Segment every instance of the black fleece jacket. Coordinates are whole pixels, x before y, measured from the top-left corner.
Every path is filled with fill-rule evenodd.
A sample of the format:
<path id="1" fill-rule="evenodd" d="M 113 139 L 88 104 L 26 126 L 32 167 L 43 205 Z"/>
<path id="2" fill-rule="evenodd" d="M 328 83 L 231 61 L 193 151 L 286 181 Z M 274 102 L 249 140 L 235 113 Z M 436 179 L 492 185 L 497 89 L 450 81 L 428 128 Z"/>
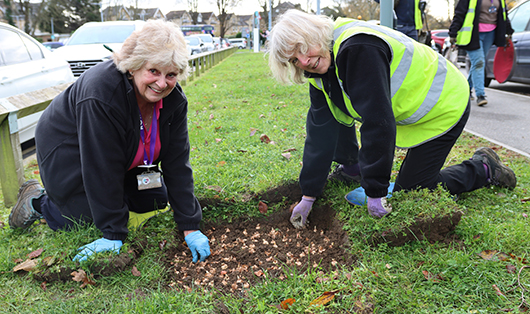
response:
<path id="1" fill-rule="evenodd" d="M 388 45 L 375 36 L 361 34 L 351 37 L 342 43 L 337 55 L 337 61 L 335 65 L 332 55 L 332 64 L 327 73 L 323 75 L 306 74 L 315 77 L 321 77 L 328 95 L 336 106 L 347 114 L 342 93 L 336 74 L 337 67 L 339 76 L 355 110 L 362 118 L 360 131 L 361 135 L 361 147 L 358 158 L 362 176 L 361 184 L 365 190 L 367 195 L 373 197 L 383 197 L 387 194 L 394 154 L 396 134 L 396 124 L 392 109 L 390 89 L 390 63 L 392 55 Z M 337 145 L 347 145 L 338 141 L 341 124 L 335 120 L 329 108 L 323 93 L 310 84 L 311 106 L 308 113 L 306 125 L 307 135 L 304 148 L 303 165 L 300 176 L 300 183 L 303 195 L 318 196 L 322 193 Z"/>
<path id="2" fill-rule="evenodd" d="M 500 7 L 497 11 L 497 25 L 495 31 L 495 37 L 494 44 L 498 47 L 504 47 L 506 44 L 505 35 L 511 35 L 514 31 L 511 26 L 507 13 L 506 14 L 506 22 L 503 18 L 504 11 Z M 449 29 L 449 36 L 453 38 L 457 38 L 457 33 L 462 27 L 466 15 L 469 8 L 469 0 L 460 0 L 455 9 L 454 17 Z M 478 0 L 475 12 L 475 16 L 473 22 L 473 27 L 471 40 L 468 45 L 460 46 L 459 47 L 466 50 L 476 50 L 480 48 L 479 33 L 479 20 L 482 0 Z"/>
<path id="3" fill-rule="evenodd" d="M 105 238 L 113 240 L 124 240 L 127 234 L 128 208 L 124 200 L 124 178 L 133 161 L 139 145 L 140 133 L 139 129 L 140 123 L 139 112 L 134 89 L 130 80 L 116 68 L 111 60 L 100 64 L 87 71 L 73 84 L 53 100 L 40 119 L 36 132 L 37 155 L 42 179 L 48 196 L 59 208 L 62 214 L 82 221 L 93 221 Z M 189 140 L 187 126 L 187 100 L 179 84 L 163 101 L 163 108 L 160 112 L 159 127 L 161 146 L 159 157 L 153 164 L 160 163 L 168 193 L 169 202 L 174 211 L 174 218 L 180 230 L 191 230 L 198 229 L 202 216 L 200 205 L 194 194 L 192 170 L 189 161 Z"/>

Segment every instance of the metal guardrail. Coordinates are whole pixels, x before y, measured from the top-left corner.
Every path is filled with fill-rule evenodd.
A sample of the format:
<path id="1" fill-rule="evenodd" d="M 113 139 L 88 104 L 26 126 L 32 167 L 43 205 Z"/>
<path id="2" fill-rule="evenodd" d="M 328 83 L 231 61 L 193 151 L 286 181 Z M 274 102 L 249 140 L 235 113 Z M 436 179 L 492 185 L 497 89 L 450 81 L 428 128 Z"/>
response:
<path id="1" fill-rule="evenodd" d="M 55 97 L 68 87 L 72 83 L 68 83 L 39 90 L 4 98 L 0 98 L 0 185 L 2 189 L 5 207 L 11 207 L 16 203 L 16 199 L 19 187 L 25 182 L 23 159 L 19 134 L 18 123 L 18 119 L 22 118 L 34 113 L 44 110 Z M 232 54 L 237 50 L 236 46 L 217 50 L 192 56 L 189 61 L 190 67 L 192 70 L 186 81 L 179 82 L 184 86 L 187 82 L 199 77 L 204 72 Z"/>

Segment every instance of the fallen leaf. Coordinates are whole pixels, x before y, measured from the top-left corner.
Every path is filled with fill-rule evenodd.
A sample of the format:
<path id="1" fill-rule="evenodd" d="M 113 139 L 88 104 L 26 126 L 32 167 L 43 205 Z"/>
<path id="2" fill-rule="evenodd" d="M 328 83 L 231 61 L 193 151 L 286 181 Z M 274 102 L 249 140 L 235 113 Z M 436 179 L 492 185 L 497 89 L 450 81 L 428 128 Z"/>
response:
<path id="1" fill-rule="evenodd" d="M 218 193 L 220 193 L 222 190 L 222 188 L 218 186 L 214 185 L 210 185 L 206 187 L 206 189 L 211 190 L 213 190 L 217 192 Z"/>
<path id="2" fill-rule="evenodd" d="M 258 205 L 258 209 L 260 213 L 265 214 L 266 214 L 268 210 L 268 206 L 264 202 L 260 201 Z"/>
<path id="3" fill-rule="evenodd" d="M 255 134 L 258 129 L 254 128 L 250 128 L 250 136 L 256 135 Z"/>
<path id="4" fill-rule="evenodd" d="M 89 284 L 94 285 L 96 284 L 86 273 L 83 269 L 78 269 L 78 271 L 73 271 L 71 274 L 73 278 L 71 279 L 77 282 L 82 282 L 80 288 L 83 288 Z"/>
<path id="5" fill-rule="evenodd" d="M 266 115 L 260 114 L 259 118 L 264 118 L 265 116 Z"/>
<path id="6" fill-rule="evenodd" d="M 47 289 L 47 282 L 45 281 L 40 284 L 41 290 L 42 288 L 45 292 Z"/>
<path id="7" fill-rule="evenodd" d="M 212 84 L 213 88 L 217 88 L 217 85 L 216 84 Z"/>
<path id="8" fill-rule="evenodd" d="M 272 141 L 270 139 L 266 134 L 262 134 L 260 137 L 260 139 L 263 143 L 268 144 Z"/>
<path id="9" fill-rule="evenodd" d="M 528 218 L 528 215 L 526 213 L 522 213 L 522 215 L 524 218 Z"/>
<path id="10" fill-rule="evenodd" d="M 27 255 L 27 258 L 32 259 L 37 257 L 41 255 L 44 250 L 41 248 L 32 252 Z"/>
<path id="11" fill-rule="evenodd" d="M 422 271 L 422 272 L 426 280 L 432 280 L 434 282 L 439 282 L 443 280 L 443 277 L 439 274 L 435 275 L 425 270 Z"/>
<path id="12" fill-rule="evenodd" d="M 214 115 L 212 114 L 209 115 L 209 120 L 210 120 L 214 119 Z"/>
<path id="13" fill-rule="evenodd" d="M 131 271 L 133 275 L 134 276 L 139 277 L 141 276 L 141 272 L 139 271 L 138 270 L 136 266 L 133 266 L 131 270 Z"/>
<path id="14" fill-rule="evenodd" d="M 289 160 L 291 158 L 291 154 L 289 153 L 282 153 L 281 155 L 285 158 Z"/>
<path id="15" fill-rule="evenodd" d="M 384 266 L 388 269 L 391 269 L 391 265 L 387 264 Z"/>
<path id="16" fill-rule="evenodd" d="M 340 291 L 341 290 L 337 290 L 329 292 L 324 292 L 320 297 L 310 302 L 309 306 L 315 305 L 317 306 L 324 305 L 332 301 L 335 296 L 336 293 Z"/>
<path id="17" fill-rule="evenodd" d="M 219 127 L 215 127 L 215 130 L 218 130 L 222 128 L 222 126 L 217 126 Z"/>
<path id="18" fill-rule="evenodd" d="M 225 165 L 227 163 L 224 161 L 220 161 L 217 165 L 217 167 L 220 167 Z"/>
<path id="19" fill-rule="evenodd" d="M 220 138 L 215 138 L 215 141 L 218 143 L 222 141 L 222 139 Z"/>
<path id="20" fill-rule="evenodd" d="M 285 153 L 286 152 L 290 152 L 298 150 L 295 148 L 289 148 L 283 151 Z"/>
<path id="21" fill-rule="evenodd" d="M 290 308 L 288 307 L 291 306 L 295 301 L 295 299 L 291 298 L 289 298 L 281 302 L 281 308 L 286 310 Z"/>
<path id="22" fill-rule="evenodd" d="M 28 272 L 34 269 L 37 265 L 37 260 L 29 259 L 27 259 L 27 260 L 17 265 L 13 268 L 13 272 L 16 272 L 21 270 L 28 271 Z"/>
<path id="23" fill-rule="evenodd" d="M 257 270 L 259 271 L 255 271 L 254 274 L 259 277 L 263 276 L 264 274 L 262 270 Z"/>
<path id="24" fill-rule="evenodd" d="M 529 202 L 530 200 L 530 198 L 524 198 L 526 199 L 521 199 L 521 202 L 526 203 L 524 202 Z"/>
<path id="25" fill-rule="evenodd" d="M 508 264 L 507 266 L 506 264 L 506 268 L 508 272 L 508 273 L 512 274 L 516 273 L 517 270 L 515 266 L 510 264 Z"/>
<path id="26" fill-rule="evenodd" d="M 504 295 L 501 291 L 496 284 L 493 284 L 492 286 L 495 290 L 497 295 L 501 296 L 505 296 Z"/>
<path id="27" fill-rule="evenodd" d="M 56 258 L 53 256 L 48 256 L 44 258 L 43 258 L 42 262 L 47 266 L 48 266 L 48 267 L 52 265 L 56 262 Z"/>
<path id="28" fill-rule="evenodd" d="M 484 250 L 478 254 L 480 257 L 486 260 L 497 260 L 495 259 L 501 260 L 505 260 L 509 258 L 509 255 L 506 254 L 502 252 L 500 252 L 496 250 Z"/>
<path id="29" fill-rule="evenodd" d="M 163 239 L 165 240 L 163 240 L 159 242 L 159 246 L 160 250 L 163 250 L 166 244 L 167 244 L 167 240 Z"/>
<path id="30" fill-rule="evenodd" d="M 5 227 L 5 223 L 2 221 L 0 221 L 0 229 L 3 229 Z"/>
<path id="31" fill-rule="evenodd" d="M 290 213 L 294 212 L 293 211 L 293 210 L 299 202 L 295 202 L 295 203 L 291 205 L 289 209 Z"/>

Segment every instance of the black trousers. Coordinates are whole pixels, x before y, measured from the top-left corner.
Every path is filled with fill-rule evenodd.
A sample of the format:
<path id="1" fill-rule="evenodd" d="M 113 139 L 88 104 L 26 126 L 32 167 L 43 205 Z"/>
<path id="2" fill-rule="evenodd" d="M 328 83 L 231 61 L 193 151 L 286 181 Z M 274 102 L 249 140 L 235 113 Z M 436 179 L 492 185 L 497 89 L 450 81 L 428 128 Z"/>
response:
<path id="1" fill-rule="evenodd" d="M 124 201 L 128 206 L 129 210 L 138 213 L 143 213 L 152 211 L 158 209 L 162 209 L 166 207 L 168 202 L 167 190 L 163 178 L 162 179 L 162 186 L 158 188 L 145 190 L 138 190 L 137 180 L 136 175 L 143 171 L 135 168 L 127 172 L 124 182 Z M 68 230 L 77 223 L 71 218 L 63 216 L 59 208 L 45 195 L 40 198 L 40 210 L 48 225 L 52 230 L 56 230 L 60 229 L 64 230 Z M 91 217 L 84 217 L 86 218 L 83 222 L 91 221 Z"/>
<path id="2" fill-rule="evenodd" d="M 487 185 L 487 174 L 482 162 L 474 160 L 465 160 L 459 164 L 442 169 L 449 153 L 466 125 L 470 112 L 470 102 L 458 123 L 446 133 L 437 138 L 413 148 L 408 149 L 406 156 L 401 165 L 396 181 L 394 191 L 422 188 L 434 189 L 440 184 L 452 194 L 457 195 L 466 192 L 472 191 Z M 358 162 L 358 151 L 355 128 L 341 127 L 339 139 L 335 152 L 334 161 L 346 165 L 351 165 Z"/>
<path id="3" fill-rule="evenodd" d="M 466 110 L 458 123 L 450 130 L 440 137 L 413 148 L 409 149 L 403 162 L 396 180 L 394 191 L 422 188 L 435 189 L 439 183 L 452 194 L 455 195 L 475 190 L 484 186 L 487 184 L 487 175 L 485 167 L 481 161 L 473 160 L 465 160 L 459 164 L 447 167 L 442 170 L 445 161 L 456 141 L 461 134 L 469 117 L 470 111 L 469 102 Z"/>

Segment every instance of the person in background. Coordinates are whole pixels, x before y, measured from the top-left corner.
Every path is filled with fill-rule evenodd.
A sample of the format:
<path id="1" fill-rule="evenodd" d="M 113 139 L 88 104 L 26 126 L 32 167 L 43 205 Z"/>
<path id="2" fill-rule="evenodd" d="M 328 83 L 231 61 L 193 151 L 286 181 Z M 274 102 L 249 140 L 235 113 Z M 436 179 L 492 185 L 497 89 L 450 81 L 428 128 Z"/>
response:
<path id="1" fill-rule="evenodd" d="M 491 46 L 494 44 L 499 47 L 504 47 L 506 44 L 506 34 L 510 38 L 514 31 L 508 18 L 505 0 L 460 0 L 457 4 L 452 22 L 449 29 L 450 42 L 453 48 L 456 44 L 460 48 L 466 50 L 470 60 L 471 64 L 468 76 L 468 82 L 471 89 L 475 88 L 476 100 L 478 106 L 486 105 L 487 103 L 484 87 L 486 57 Z"/>
<path id="2" fill-rule="evenodd" d="M 307 115 L 306 128 L 307 135 L 303 155 L 303 165 L 299 179 L 303 197 L 293 210 L 290 221 L 297 228 L 304 227 L 314 202 L 321 194 L 333 161 L 343 162 L 335 172 L 344 172 L 350 179 L 359 178 L 367 196 L 367 208 L 370 215 L 377 218 L 387 215 L 391 209 L 385 202 L 389 187 L 395 147 L 408 148 L 407 154 L 402 164 L 394 186 L 394 191 L 422 188 L 434 189 L 440 184 L 454 195 L 491 185 L 513 188 L 517 184 L 514 172 L 502 164 L 496 153 L 490 148 L 478 148 L 471 159 L 441 170 L 450 151 L 463 130 L 469 116 L 469 92 L 465 78 L 456 67 L 432 49 L 392 29 L 352 19 L 338 18 L 335 22 L 326 16 L 310 14 L 296 10 L 289 10 L 278 19 L 269 36 L 269 65 L 275 78 L 281 82 L 302 84 L 308 81 L 311 104 Z M 361 122 L 360 132 L 362 146 L 358 150 L 354 125 L 355 120 Z"/>
<path id="3" fill-rule="evenodd" d="M 410 37 L 418 41 L 418 31 L 423 28 L 422 15 L 420 4 L 421 0 L 394 0 L 394 11 L 397 18 L 397 22 L 396 29 L 401 32 Z M 380 3 L 380 0 L 374 0 L 375 2 Z"/>
<path id="4" fill-rule="evenodd" d="M 194 194 L 193 175 L 189 160 L 190 148 L 187 125 L 187 100 L 178 82 L 186 78 L 188 71 L 188 56 L 184 37 L 176 24 L 159 20 L 149 20 L 142 29 L 134 32 L 125 41 L 120 51 L 113 54 L 113 59 L 99 64 L 87 71 L 73 84 L 53 100 L 44 112 L 36 130 L 36 148 L 43 188 L 37 180 L 30 180 L 20 187 L 18 200 L 9 217 L 9 223 L 12 228 L 26 228 L 42 216 L 52 230 L 68 230 L 78 223 L 94 223 L 103 237 L 79 248 L 74 260 L 83 261 L 95 253 L 106 251 L 118 253 L 128 233 L 128 221 L 130 214 L 143 213 L 165 208 L 169 202 L 173 210 L 174 219 L 192 253 L 193 261 L 203 260 L 210 255 L 209 241 L 198 228 L 203 215 L 200 205 Z"/>

